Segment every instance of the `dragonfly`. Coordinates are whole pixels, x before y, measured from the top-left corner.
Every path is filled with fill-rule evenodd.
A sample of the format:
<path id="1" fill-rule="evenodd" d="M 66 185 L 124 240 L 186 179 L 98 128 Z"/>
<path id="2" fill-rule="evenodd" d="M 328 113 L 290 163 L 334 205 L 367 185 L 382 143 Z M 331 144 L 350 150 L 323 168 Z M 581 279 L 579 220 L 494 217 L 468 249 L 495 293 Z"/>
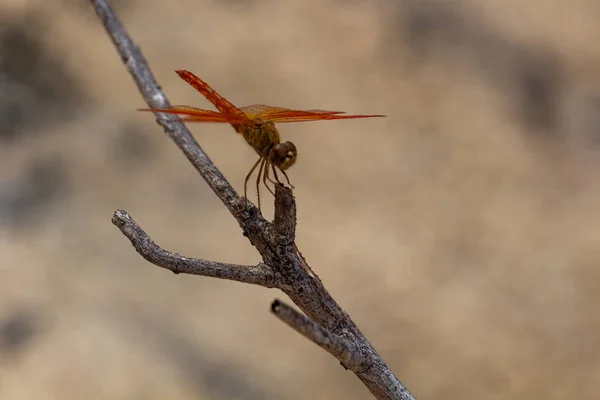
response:
<path id="1" fill-rule="evenodd" d="M 353 119 L 379 117 L 385 117 L 385 115 L 345 115 L 345 112 L 320 110 L 300 110 L 257 104 L 238 108 L 218 93 L 205 82 L 191 72 L 184 70 L 175 71 L 180 77 L 204 96 L 218 111 L 207 110 L 184 105 L 177 105 L 165 108 L 158 108 L 140 109 L 140 111 L 148 111 L 179 115 L 182 122 L 229 123 L 237 133 L 241 134 L 245 140 L 255 151 L 259 157 L 246 176 L 244 183 L 244 196 L 246 200 L 245 209 L 248 203 L 247 190 L 248 183 L 254 171 L 258 168 L 256 184 L 259 211 L 261 206 L 260 197 L 260 185 L 262 177 L 262 182 L 271 194 L 276 195 L 267 183 L 284 185 L 279 178 L 278 170 L 282 173 L 291 189 L 294 189 L 286 172 L 297 161 L 297 148 L 291 141 L 282 142 L 275 123 L 302 122 L 325 120 Z M 269 175 L 272 170 L 273 178 Z"/>

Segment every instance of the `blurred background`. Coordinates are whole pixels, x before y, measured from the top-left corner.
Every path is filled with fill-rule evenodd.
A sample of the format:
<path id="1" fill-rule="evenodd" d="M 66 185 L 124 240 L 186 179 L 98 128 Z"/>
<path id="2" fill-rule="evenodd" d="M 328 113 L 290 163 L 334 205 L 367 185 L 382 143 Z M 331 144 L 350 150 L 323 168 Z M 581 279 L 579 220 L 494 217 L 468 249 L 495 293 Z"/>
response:
<path id="1" fill-rule="evenodd" d="M 600 84 L 600 3 L 595 0 L 552 1 L 438 0 L 268 0 L 113 1 L 116 11 L 146 56 L 171 102 L 208 108 L 210 104 L 172 71 L 189 68 L 237 105 L 260 103 L 287 107 L 387 114 L 388 118 L 281 125 L 280 133 L 299 148 L 298 162 L 289 172 L 298 202 L 297 243 L 310 264 L 408 388 L 420 399 L 596 399 L 600 390 Z M 236 283 L 168 273 L 144 261 L 109 220 L 117 207 L 127 210 L 159 245 L 188 256 L 241 264 L 254 264 L 261 260 L 222 205 L 149 115 L 134 111 L 145 105 L 88 1 L 3 0 L 0 9 L 0 399 L 369 399 L 368 390 L 334 359 L 270 315 L 269 304 L 280 292 Z M 190 125 L 198 141 L 239 192 L 256 155 L 228 125 Z M 265 217 L 272 219 L 271 204 L 264 206 Z"/>

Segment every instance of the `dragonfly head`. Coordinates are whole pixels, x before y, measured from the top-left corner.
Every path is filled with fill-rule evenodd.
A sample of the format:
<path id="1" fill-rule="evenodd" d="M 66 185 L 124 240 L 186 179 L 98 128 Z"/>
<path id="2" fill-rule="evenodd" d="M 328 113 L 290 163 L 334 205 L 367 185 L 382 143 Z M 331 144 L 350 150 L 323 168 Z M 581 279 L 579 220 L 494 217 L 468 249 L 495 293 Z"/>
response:
<path id="1" fill-rule="evenodd" d="M 288 142 L 276 144 L 272 149 L 270 153 L 270 162 L 278 167 L 283 171 L 287 169 L 292 166 L 295 162 L 297 157 L 297 151 L 295 146 L 292 142 Z"/>

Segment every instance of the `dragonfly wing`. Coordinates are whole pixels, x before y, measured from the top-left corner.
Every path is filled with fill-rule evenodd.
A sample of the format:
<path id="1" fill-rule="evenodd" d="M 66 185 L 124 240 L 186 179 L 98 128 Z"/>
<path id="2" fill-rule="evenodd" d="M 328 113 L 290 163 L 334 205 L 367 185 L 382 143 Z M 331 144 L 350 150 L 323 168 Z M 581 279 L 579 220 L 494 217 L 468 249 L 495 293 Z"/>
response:
<path id="1" fill-rule="evenodd" d="M 330 120 L 353 119 L 371 118 L 380 117 L 387 117 L 384 115 L 374 114 L 352 115 L 328 114 L 324 113 L 315 113 L 311 114 L 305 114 L 285 116 L 278 118 L 273 119 L 274 122 L 282 123 L 289 122 L 306 122 L 322 120 Z"/>
<path id="2" fill-rule="evenodd" d="M 303 115 L 313 115 L 315 114 L 324 115 L 345 114 L 341 111 L 336 111 L 318 110 L 318 109 L 302 111 L 303 110 L 295 110 L 287 108 L 256 104 L 239 108 L 250 118 L 254 119 L 273 120 L 276 118 L 280 118 Z"/>
<path id="3" fill-rule="evenodd" d="M 264 120 L 281 123 L 286 122 L 303 122 L 321 120 L 348 119 L 379 117 L 384 117 L 384 115 L 341 115 L 345 112 L 337 111 L 331 111 L 314 109 L 312 110 L 295 110 L 286 108 L 263 105 L 250 105 L 240 109 L 247 114 L 249 118 Z"/>
<path id="4" fill-rule="evenodd" d="M 233 116 L 225 115 L 216 111 L 202 109 L 189 106 L 173 106 L 173 107 L 157 109 L 140 109 L 139 111 L 159 112 L 164 113 L 181 115 L 183 121 L 194 122 L 240 123 L 247 120 L 246 116 L 242 119 Z"/>
<path id="5" fill-rule="evenodd" d="M 248 117 L 245 113 L 220 95 L 205 82 L 187 70 L 176 70 L 177 74 L 184 80 L 193 87 L 215 106 L 220 113 L 227 116 L 229 122 L 238 121 L 247 121 Z M 236 126 L 233 127 L 237 130 Z"/>

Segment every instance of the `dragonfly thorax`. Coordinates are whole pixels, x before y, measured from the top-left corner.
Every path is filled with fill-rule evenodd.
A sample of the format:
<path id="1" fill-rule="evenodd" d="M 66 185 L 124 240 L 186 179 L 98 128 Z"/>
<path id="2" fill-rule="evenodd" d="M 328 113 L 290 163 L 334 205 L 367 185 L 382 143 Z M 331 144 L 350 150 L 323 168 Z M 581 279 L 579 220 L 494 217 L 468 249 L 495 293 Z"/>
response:
<path id="1" fill-rule="evenodd" d="M 280 143 L 280 137 L 275 125 L 271 122 L 261 122 L 252 124 L 243 124 L 235 128 L 245 139 L 250 146 L 260 155 L 265 158 L 268 158 L 270 151 L 275 145 Z"/>
<path id="2" fill-rule="evenodd" d="M 243 136 L 249 145 L 261 156 L 280 169 L 285 170 L 293 165 L 296 161 L 297 151 L 295 145 L 290 142 L 281 143 L 279 133 L 274 123 L 270 121 L 261 121 L 254 124 L 242 124 L 236 128 Z"/>

